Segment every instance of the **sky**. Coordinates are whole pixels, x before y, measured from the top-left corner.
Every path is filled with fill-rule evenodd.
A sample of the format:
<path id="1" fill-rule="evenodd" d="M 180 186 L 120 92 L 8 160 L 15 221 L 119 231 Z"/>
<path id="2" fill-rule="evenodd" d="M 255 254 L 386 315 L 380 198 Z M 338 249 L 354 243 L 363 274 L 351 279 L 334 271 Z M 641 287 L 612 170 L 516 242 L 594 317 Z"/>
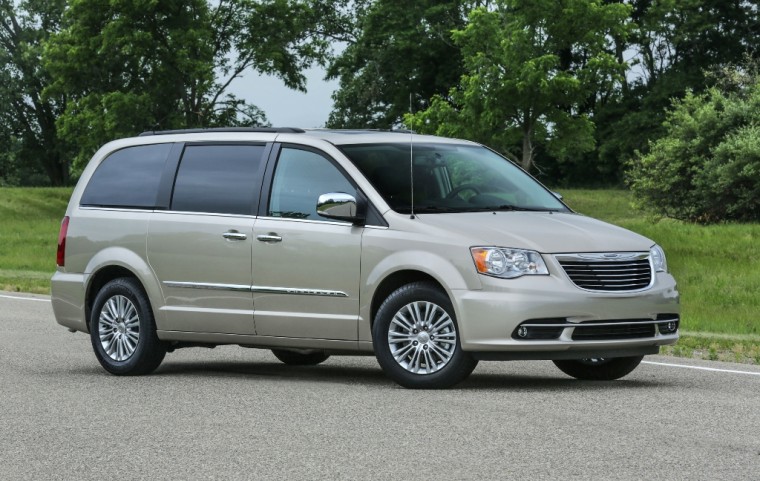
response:
<path id="1" fill-rule="evenodd" d="M 281 80 L 272 76 L 262 76 L 250 71 L 242 77 L 234 80 L 228 91 L 264 110 L 271 125 L 275 127 L 294 127 L 311 128 L 324 127 L 333 105 L 331 95 L 338 87 L 338 80 L 324 81 L 325 71 L 320 67 L 314 67 L 303 72 L 307 79 L 307 94 L 287 88 Z"/>

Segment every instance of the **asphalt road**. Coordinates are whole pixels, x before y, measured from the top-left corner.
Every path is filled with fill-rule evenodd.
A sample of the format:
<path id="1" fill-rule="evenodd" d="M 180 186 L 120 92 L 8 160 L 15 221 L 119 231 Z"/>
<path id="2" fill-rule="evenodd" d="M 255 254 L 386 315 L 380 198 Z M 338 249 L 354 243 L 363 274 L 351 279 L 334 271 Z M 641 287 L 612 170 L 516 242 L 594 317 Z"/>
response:
<path id="1" fill-rule="evenodd" d="M 231 347 L 181 350 L 169 355 L 153 376 L 121 379 L 104 373 L 92 354 L 87 335 L 70 333 L 55 323 L 48 300 L 24 300 L 7 298 L 16 294 L 0 293 L 0 479 L 399 479 L 721 479 L 760 480 L 760 367 L 652 356 L 647 361 L 688 366 L 692 368 L 644 363 L 632 374 L 617 382 L 582 382 L 568 378 L 548 362 L 481 363 L 467 382 L 447 391 L 411 391 L 400 388 L 384 377 L 373 357 L 333 357 L 319 367 L 295 368 L 282 365 L 267 351 Z"/>

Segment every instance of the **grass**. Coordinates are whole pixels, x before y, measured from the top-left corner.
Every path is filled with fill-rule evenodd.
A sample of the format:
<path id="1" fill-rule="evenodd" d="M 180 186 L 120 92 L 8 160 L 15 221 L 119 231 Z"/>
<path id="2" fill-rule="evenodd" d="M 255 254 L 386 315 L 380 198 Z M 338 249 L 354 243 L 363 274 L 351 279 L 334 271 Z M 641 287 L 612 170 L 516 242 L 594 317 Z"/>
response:
<path id="1" fill-rule="evenodd" d="M 55 269 L 55 261 L 58 230 L 71 193 L 71 188 L 13 188 L 1 187 L 0 192 L 0 290 L 42 293 L 49 293 L 50 279 Z"/>
<path id="2" fill-rule="evenodd" d="M 676 346 L 664 349 L 667 354 L 691 357 L 760 363 L 760 224 L 728 224 L 700 226 L 665 219 L 661 220 L 650 218 L 631 208 L 631 194 L 622 190 L 584 190 L 570 189 L 561 191 L 567 203 L 577 211 L 624 227 L 653 239 L 665 249 L 670 270 L 677 279 L 682 300 L 683 338 Z M 0 188 L 0 290 L 49 293 L 49 278 L 54 273 L 57 232 L 71 192 L 71 188 Z"/>
<path id="3" fill-rule="evenodd" d="M 716 360 L 728 362 L 734 362 L 760 365 L 760 336 L 747 336 L 725 335 L 713 333 L 686 332 L 682 331 L 681 336 L 677 344 L 672 346 L 666 346 L 661 349 L 661 354 L 682 357 L 709 360 Z"/>

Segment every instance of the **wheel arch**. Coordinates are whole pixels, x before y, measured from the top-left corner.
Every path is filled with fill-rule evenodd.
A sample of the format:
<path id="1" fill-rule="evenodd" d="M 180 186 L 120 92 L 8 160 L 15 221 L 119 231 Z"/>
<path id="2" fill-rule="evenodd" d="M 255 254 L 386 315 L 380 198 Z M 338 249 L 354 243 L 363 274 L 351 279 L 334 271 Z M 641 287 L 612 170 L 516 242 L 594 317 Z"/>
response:
<path id="1" fill-rule="evenodd" d="M 119 278 L 133 278 L 139 282 L 138 277 L 131 271 L 123 266 L 115 265 L 107 265 L 92 274 L 85 293 L 85 315 L 86 323 L 89 333 L 89 329 L 94 301 L 99 291 L 110 281 Z"/>
<path id="2" fill-rule="evenodd" d="M 370 307 L 370 328 L 372 327 L 377 313 L 381 305 L 390 294 L 402 286 L 415 282 L 428 282 L 438 287 L 445 295 L 451 299 L 451 297 L 441 282 L 431 275 L 420 270 L 410 269 L 406 269 L 392 272 L 382 280 L 374 291 Z"/>
<path id="3" fill-rule="evenodd" d="M 135 279 L 145 292 L 158 327 L 160 312 L 158 308 L 163 304 L 159 302 L 163 297 L 160 287 L 147 263 L 138 254 L 126 249 L 113 247 L 104 250 L 93 257 L 87 268 L 88 275 L 85 290 L 85 319 L 88 332 L 92 313 L 92 307 L 97 294 L 104 285 L 114 279 L 123 277 Z"/>
<path id="4" fill-rule="evenodd" d="M 480 289 L 481 285 L 476 275 L 467 276 L 465 270 L 461 265 L 463 261 L 450 258 L 439 252 L 433 252 L 418 249 L 397 251 L 375 258 L 363 259 L 363 265 L 366 259 L 374 267 L 366 274 L 363 282 L 366 298 L 371 299 L 369 303 L 363 303 L 362 318 L 366 320 L 360 328 L 359 340 L 371 340 L 371 329 L 376 314 L 383 301 L 392 292 L 403 285 L 417 281 L 428 281 L 435 284 L 447 295 L 454 306 L 455 314 L 459 314 L 452 291 L 459 289 Z"/>

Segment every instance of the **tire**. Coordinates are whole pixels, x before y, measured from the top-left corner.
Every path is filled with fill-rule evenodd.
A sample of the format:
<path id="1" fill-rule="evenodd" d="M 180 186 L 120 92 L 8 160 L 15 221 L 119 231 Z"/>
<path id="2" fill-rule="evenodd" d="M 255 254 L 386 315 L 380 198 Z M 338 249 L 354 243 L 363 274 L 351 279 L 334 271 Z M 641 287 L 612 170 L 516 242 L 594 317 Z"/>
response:
<path id="1" fill-rule="evenodd" d="M 447 295 L 437 285 L 427 282 L 414 282 L 401 287 L 389 295 L 379 308 L 372 328 L 374 349 L 378 361 L 386 375 L 403 387 L 418 389 L 438 389 L 450 387 L 466 379 L 476 366 L 478 362 L 461 349 L 458 327 L 453 307 Z"/>
<path id="2" fill-rule="evenodd" d="M 284 364 L 296 366 L 311 366 L 320 364 L 330 357 L 322 351 L 300 352 L 291 350 L 277 349 L 272 349 L 272 353 Z"/>
<path id="3" fill-rule="evenodd" d="M 139 282 L 133 278 L 117 278 L 105 284 L 97 294 L 93 306 L 90 323 L 90 337 L 96 357 L 105 370 L 114 375 L 141 375 L 150 373 L 159 366 L 166 354 L 166 346 L 157 337 L 153 313 L 148 298 Z"/>
<path id="4" fill-rule="evenodd" d="M 619 379 L 629 374 L 639 365 L 644 356 L 638 356 L 636 357 L 606 358 L 596 358 L 576 360 L 557 360 L 553 361 L 556 366 L 566 374 L 577 379 L 584 380 L 614 380 Z"/>

